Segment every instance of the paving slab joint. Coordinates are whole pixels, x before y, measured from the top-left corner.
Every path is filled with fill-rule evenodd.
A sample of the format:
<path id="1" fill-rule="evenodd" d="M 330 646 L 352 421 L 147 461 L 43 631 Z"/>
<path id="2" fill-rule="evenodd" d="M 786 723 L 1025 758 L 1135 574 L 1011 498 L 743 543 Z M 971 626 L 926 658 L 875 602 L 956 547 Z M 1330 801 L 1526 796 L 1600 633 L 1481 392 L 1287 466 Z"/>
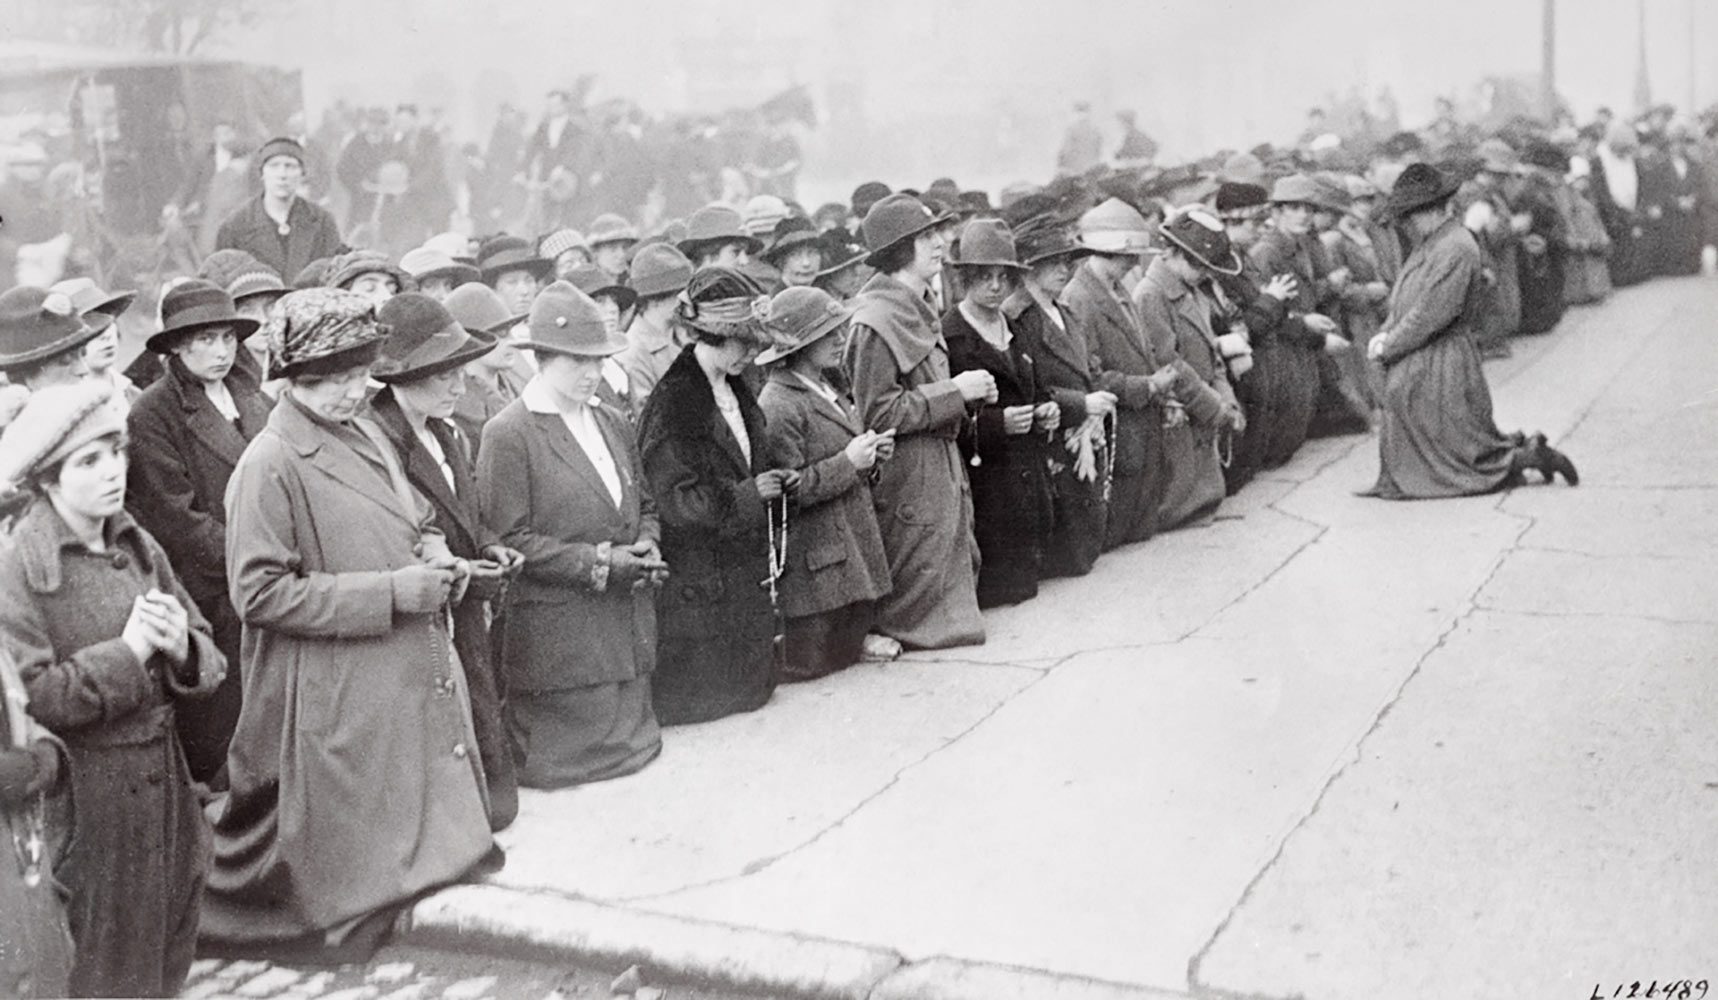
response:
<path id="1" fill-rule="evenodd" d="M 902 965 L 874 988 L 868 1000 L 1191 1000 L 1190 994 L 1021 967 L 937 957 Z"/>
<path id="2" fill-rule="evenodd" d="M 653 978 L 715 984 L 746 991 L 814 1000 L 868 1000 L 874 988 L 905 963 L 901 955 L 887 949 L 649 912 L 547 893 L 529 892 L 491 885 L 460 885 L 441 890 L 419 901 L 399 924 L 396 938 L 404 943 L 431 948 L 504 954 L 509 957 L 618 967 L 637 963 Z"/>

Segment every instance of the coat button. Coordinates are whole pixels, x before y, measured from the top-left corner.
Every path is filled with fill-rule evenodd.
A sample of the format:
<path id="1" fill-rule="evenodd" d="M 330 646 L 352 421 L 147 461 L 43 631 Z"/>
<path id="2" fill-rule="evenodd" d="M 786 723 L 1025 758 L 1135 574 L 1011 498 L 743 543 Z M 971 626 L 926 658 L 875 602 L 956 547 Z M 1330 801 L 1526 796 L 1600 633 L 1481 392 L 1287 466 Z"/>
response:
<path id="1" fill-rule="evenodd" d="M 453 748 L 452 753 L 456 758 L 463 759 L 467 756 L 467 749 L 463 743 L 458 743 Z"/>
<path id="2" fill-rule="evenodd" d="M 111 555 L 110 562 L 113 568 L 120 570 L 126 569 L 130 564 L 130 560 L 126 553 L 122 552 L 116 552 Z"/>

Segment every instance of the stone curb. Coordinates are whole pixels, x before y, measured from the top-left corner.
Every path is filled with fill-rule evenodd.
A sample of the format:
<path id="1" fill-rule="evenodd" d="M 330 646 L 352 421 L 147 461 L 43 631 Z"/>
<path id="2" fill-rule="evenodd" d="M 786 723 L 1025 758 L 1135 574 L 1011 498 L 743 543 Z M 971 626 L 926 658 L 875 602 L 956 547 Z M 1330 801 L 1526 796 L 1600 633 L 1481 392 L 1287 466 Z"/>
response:
<path id="1" fill-rule="evenodd" d="M 1186 994 L 1008 966 L 939 957 L 911 963 L 890 949 L 748 928 L 491 885 L 459 885 L 442 890 L 418 902 L 398 925 L 396 940 L 407 944 L 460 951 L 503 952 L 509 956 L 610 965 L 640 964 L 648 974 L 809 1000 L 1188 1000 Z"/>

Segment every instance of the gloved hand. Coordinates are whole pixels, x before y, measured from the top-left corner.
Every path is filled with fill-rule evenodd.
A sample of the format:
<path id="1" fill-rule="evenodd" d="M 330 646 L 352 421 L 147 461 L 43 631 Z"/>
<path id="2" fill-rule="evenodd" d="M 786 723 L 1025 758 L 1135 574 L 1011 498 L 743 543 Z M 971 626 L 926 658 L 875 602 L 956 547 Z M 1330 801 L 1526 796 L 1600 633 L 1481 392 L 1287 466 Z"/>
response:
<path id="1" fill-rule="evenodd" d="M 658 557 L 636 554 L 628 548 L 617 547 L 610 550 L 609 557 L 610 570 L 609 581 L 610 588 L 621 586 L 632 588 L 651 581 L 658 576 L 666 574 L 667 564 Z"/>
<path id="2" fill-rule="evenodd" d="M 46 740 L 38 740 L 28 748 L 0 748 L 0 806 L 11 808 L 24 804 L 39 791 L 53 787 L 58 782 L 59 756 L 57 748 Z"/>

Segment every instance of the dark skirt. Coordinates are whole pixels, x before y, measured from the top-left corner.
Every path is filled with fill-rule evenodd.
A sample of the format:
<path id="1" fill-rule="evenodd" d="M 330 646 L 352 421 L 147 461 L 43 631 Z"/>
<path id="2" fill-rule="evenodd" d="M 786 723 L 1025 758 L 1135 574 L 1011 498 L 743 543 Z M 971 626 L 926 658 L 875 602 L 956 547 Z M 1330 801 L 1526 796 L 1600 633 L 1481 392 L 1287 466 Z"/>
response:
<path id="1" fill-rule="evenodd" d="M 1498 430 L 1477 344 L 1470 333 L 1452 333 L 1440 337 L 1389 366 L 1386 377 L 1386 393 L 1380 437 L 1380 474 L 1370 494 L 1389 499 L 1431 498 L 1489 493 L 1509 483 L 1515 463 L 1516 443 Z"/>
<path id="2" fill-rule="evenodd" d="M 974 534 L 982 557 L 976 586 L 978 605 L 981 609 L 1019 603 L 1036 596 L 1042 569 L 1044 542 L 1050 526 L 1050 499 L 1042 438 L 1035 434 L 1012 436 L 998 454 L 968 469 L 974 508 Z"/>
<path id="3" fill-rule="evenodd" d="M 1054 464 L 1050 484 L 1052 495 L 1052 524 L 1044 553 L 1043 576 L 1047 578 L 1062 576 L 1083 576 L 1090 572 L 1104 547 L 1109 504 L 1105 497 L 1105 463 L 1113 452 L 1107 444 L 1098 457 L 1098 474 L 1093 480 L 1081 479 L 1071 464 L 1060 460 Z"/>
<path id="4" fill-rule="evenodd" d="M 1104 534 L 1104 550 L 1148 539 L 1158 531 L 1158 513 L 1168 472 L 1164 450 L 1163 409 L 1155 405 L 1137 409 L 1117 410 L 1116 453 Z"/>
<path id="5" fill-rule="evenodd" d="M 783 682 L 804 681 L 823 677 L 852 665 L 860 659 L 864 639 L 876 621 L 875 602 L 859 601 L 825 612 L 786 619 L 784 652 L 778 670 L 778 680 Z"/>
<path id="6" fill-rule="evenodd" d="M 769 700 L 775 684 L 775 617 L 767 591 L 761 583 L 768 575 L 766 539 L 759 537 L 744 547 L 757 553 L 739 557 L 737 548 L 678 547 L 671 538 L 664 539 L 663 556 L 671 567 L 696 567 L 670 579 L 659 595 L 657 620 L 659 640 L 656 670 L 651 679 L 651 695 L 657 721 L 664 726 L 702 722 L 757 709 Z"/>
<path id="7" fill-rule="evenodd" d="M 1309 346 L 1280 342 L 1254 347 L 1254 362 L 1263 411 L 1269 415 L 1261 432 L 1263 439 L 1258 445 L 1258 464 L 1261 469 L 1273 469 L 1286 464 L 1304 442 L 1318 401 L 1319 387 L 1317 351 Z"/>
<path id="8" fill-rule="evenodd" d="M 656 757 L 661 751 L 660 729 L 652 711 L 650 678 L 644 678 L 571 689 L 513 693 L 507 701 L 505 713 L 508 733 L 516 757 L 518 784 L 528 788 L 551 789 L 619 777 L 638 771 Z"/>

